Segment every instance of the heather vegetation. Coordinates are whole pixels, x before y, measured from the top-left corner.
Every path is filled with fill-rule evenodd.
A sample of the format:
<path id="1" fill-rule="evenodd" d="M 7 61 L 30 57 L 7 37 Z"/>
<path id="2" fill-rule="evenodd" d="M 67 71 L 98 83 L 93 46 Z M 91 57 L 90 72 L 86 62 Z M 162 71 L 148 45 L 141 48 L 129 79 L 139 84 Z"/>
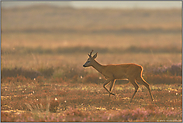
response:
<path id="1" fill-rule="evenodd" d="M 87 82 L 90 83 L 94 83 L 99 84 L 105 80 L 100 81 L 100 78 L 103 76 L 101 74 L 97 73 L 90 72 L 75 66 L 69 65 L 65 65 L 67 66 L 51 67 L 38 68 L 38 70 L 30 70 L 19 68 L 11 68 L 13 69 L 7 68 L 2 68 L 2 77 L 8 78 L 6 77 L 12 77 L 23 76 L 23 77 L 32 79 L 32 80 L 40 76 L 40 77 L 49 78 L 60 78 L 66 80 L 74 79 L 83 78 L 83 80 L 81 81 L 77 81 L 77 83 Z M 165 81 L 167 85 L 168 84 L 173 84 L 178 83 L 176 84 L 181 84 L 182 66 L 181 64 L 172 64 L 171 66 L 167 67 L 160 67 L 154 68 L 149 66 L 146 70 L 144 77 L 147 78 L 148 82 L 154 84 L 161 83 L 162 85 Z"/>
<path id="2" fill-rule="evenodd" d="M 58 122 L 81 121 L 85 122 L 100 121 L 106 122 L 110 121 L 131 122 L 182 122 L 182 83 L 181 36 L 181 10 L 117 10 L 107 9 L 103 10 L 64 8 L 60 8 L 49 6 L 30 6 L 30 7 L 2 9 L 2 17 L 1 76 L 1 122 Z M 155 100 L 151 101 L 148 91 L 143 85 L 139 84 L 140 87 L 133 100 L 130 104 L 130 99 L 135 89 L 131 83 L 127 80 L 117 80 L 113 92 L 117 95 L 110 97 L 103 87 L 105 79 L 102 75 L 92 68 L 83 68 L 82 66 L 88 58 L 88 54 L 92 49 L 98 53 L 97 61 L 103 64 L 137 63 L 143 66 L 143 77 L 150 85 L 151 90 Z"/>

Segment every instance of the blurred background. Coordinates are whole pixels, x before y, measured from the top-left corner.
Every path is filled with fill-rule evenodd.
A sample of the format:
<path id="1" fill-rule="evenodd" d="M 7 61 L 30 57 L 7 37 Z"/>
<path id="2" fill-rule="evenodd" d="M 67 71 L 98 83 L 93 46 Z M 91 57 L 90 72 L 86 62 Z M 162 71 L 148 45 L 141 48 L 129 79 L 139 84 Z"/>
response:
<path id="1" fill-rule="evenodd" d="M 2 7 L 14 7 L 27 6 L 39 4 L 43 4 L 52 5 L 60 7 L 66 7 L 83 8 L 97 8 L 102 9 L 106 8 L 121 9 L 125 9 L 123 8 L 130 9 L 144 8 L 148 9 L 150 8 L 157 9 L 167 9 L 178 8 L 180 9 L 182 4 L 181 3 L 180 1 L 10 1 L 3 1 Z"/>
<path id="2" fill-rule="evenodd" d="M 67 1 L 69 2 L 63 1 L 38 1 L 3 1 L 1 5 L 2 7 L 2 36 L 1 40 L 2 56 L 2 68 L 16 68 L 37 69 L 40 67 L 51 66 L 56 67 L 65 64 L 75 65 L 81 67 L 88 57 L 87 55 L 93 48 L 94 52 L 98 52 L 98 56 L 97 60 L 102 64 L 136 63 L 145 66 L 167 66 L 181 63 L 181 43 L 182 39 L 181 18 L 182 5 L 181 1 Z"/>

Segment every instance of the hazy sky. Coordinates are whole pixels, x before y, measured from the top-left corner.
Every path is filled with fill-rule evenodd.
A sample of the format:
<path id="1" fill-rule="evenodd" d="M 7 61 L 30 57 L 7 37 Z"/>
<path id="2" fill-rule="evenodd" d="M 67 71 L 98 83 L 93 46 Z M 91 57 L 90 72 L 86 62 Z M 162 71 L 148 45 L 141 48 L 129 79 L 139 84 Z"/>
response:
<path id="1" fill-rule="evenodd" d="M 181 8 L 182 6 L 182 2 L 180 1 L 65 1 L 67 2 L 61 1 L 2 1 L 2 7 L 8 7 L 23 6 L 27 6 L 37 4 L 50 4 L 52 5 L 61 6 L 65 5 L 72 6 L 76 8 L 89 8 L 87 7 L 94 8 Z"/>

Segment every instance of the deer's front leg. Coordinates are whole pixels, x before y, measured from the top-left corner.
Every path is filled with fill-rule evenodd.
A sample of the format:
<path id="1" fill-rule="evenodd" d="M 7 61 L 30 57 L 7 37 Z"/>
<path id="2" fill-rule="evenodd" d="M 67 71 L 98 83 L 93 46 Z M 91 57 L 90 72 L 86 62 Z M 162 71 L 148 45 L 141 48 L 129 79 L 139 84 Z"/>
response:
<path id="1" fill-rule="evenodd" d="M 112 93 L 112 90 L 114 86 L 115 82 L 114 78 L 111 82 L 110 89 L 109 88 L 110 93 L 109 96 L 110 98 L 110 94 L 114 95 L 116 94 Z"/>
<path id="2" fill-rule="evenodd" d="M 113 82 L 112 80 L 114 79 L 110 79 L 106 81 L 103 86 L 106 91 L 107 89 L 107 91 L 109 94 L 110 97 L 110 94 L 114 95 L 116 94 L 111 93 L 106 87 L 107 84 L 110 84 L 108 83 L 112 81 Z M 112 85 L 114 84 L 112 83 L 111 83 Z M 110 90 L 111 90 L 111 89 L 110 88 Z"/>

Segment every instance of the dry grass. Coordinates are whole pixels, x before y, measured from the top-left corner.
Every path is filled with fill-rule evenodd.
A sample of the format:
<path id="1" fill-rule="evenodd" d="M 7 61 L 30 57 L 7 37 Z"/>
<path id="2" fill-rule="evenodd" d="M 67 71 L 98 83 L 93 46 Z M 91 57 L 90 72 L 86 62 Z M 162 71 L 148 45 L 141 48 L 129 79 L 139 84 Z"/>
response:
<path id="1" fill-rule="evenodd" d="M 149 47 L 147 46 L 155 47 L 159 46 L 160 47 L 167 47 L 174 46 L 180 49 L 181 43 L 181 30 L 180 33 L 152 33 L 148 34 L 142 33 L 140 34 L 132 33 L 123 34 L 125 33 L 115 34 L 98 34 L 100 33 L 95 34 L 87 33 L 89 34 L 81 33 L 58 33 L 60 32 L 52 33 L 23 33 L 25 32 L 19 33 L 2 33 L 2 48 L 6 48 L 11 49 L 22 46 L 22 47 L 35 48 L 39 47 L 52 49 L 60 47 L 70 47 L 81 46 L 102 47 L 109 47 L 109 45 L 112 49 L 113 47 L 122 48 L 127 48 L 131 46 L 142 47 Z"/>

